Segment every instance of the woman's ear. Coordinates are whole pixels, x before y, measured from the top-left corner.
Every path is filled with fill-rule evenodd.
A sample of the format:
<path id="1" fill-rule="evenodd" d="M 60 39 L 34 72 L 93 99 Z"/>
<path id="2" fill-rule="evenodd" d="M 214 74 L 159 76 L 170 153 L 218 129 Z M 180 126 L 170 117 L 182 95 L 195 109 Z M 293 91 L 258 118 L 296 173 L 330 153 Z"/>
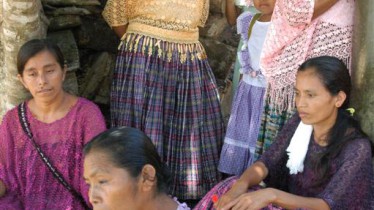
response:
<path id="1" fill-rule="evenodd" d="M 157 183 L 156 174 L 156 170 L 152 165 L 148 164 L 146 164 L 142 169 L 141 173 L 140 182 L 139 184 L 142 191 L 147 192 L 153 191 Z"/>
<path id="2" fill-rule="evenodd" d="M 63 69 L 62 67 L 63 74 L 62 81 L 65 81 L 66 76 L 68 68 L 67 69 L 67 64 L 64 64 Z"/>
<path id="3" fill-rule="evenodd" d="M 17 77 L 18 79 L 27 90 L 28 90 L 28 88 L 23 79 L 22 75 L 18 74 L 17 73 Z"/>
<path id="4" fill-rule="evenodd" d="M 335 107 L 336 106 L 338 108 L 340 108 L 343 104 L 345 101 L 347 96 L 345 92 L 341 91 L 340 90 L 336 97 Z"/>

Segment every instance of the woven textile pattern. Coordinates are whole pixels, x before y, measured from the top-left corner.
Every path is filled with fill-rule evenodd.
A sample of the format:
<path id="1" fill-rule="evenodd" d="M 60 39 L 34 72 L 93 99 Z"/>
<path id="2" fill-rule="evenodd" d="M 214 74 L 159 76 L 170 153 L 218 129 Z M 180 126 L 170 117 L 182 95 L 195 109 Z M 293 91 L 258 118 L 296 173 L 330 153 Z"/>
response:
<path id="1" fill-rule="evenodd" d="M 18 119 L 17 108 L 14 108 L 7 113 L 4 118 L 0 128 L 0 179 L 6 184 L 7 190 L 6 196 L 0 199 L 0 209 L 19 210 L 51 209 L 82 210 L 84 209 L 76 198 L 53 176 L 24 132 Z M 27 112 L 28 120 L 36 141 L 55 168 L 60 171 L 65 180 L 84 197 L 88 204 L 88 188 L 82 179 L 83 169 L 82 151 L 84 144 L 96 135 L 105 129 L 105 125 L 103 117 L 97 106 L 85 99 L 80 98 L 77 103 L 73 106 L 66 116 L 52 123 L 44 123 L 33 117 L 28 107 Z"/>

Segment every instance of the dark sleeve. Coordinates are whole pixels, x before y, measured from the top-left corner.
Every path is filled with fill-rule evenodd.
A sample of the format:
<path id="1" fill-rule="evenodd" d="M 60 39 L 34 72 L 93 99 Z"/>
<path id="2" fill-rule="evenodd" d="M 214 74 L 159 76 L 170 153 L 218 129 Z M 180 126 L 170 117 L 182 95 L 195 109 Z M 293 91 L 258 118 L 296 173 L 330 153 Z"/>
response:
<path id="1" fill-rule="evenodd" d="M 273 187 L 281 190 L 288 191 L 287 188 L 288 184 L 287 182 L 289 171 L 286 165 L 287 159 L 288 161 L 288 156 L 286 152 L 286 148 L 288 147 L 290 140 L 294 133 L 300 121 L 297 113 L 292 117 L 291 117 L 278 134 L 275 140 L 268 150 L 264 153 L 259 160 L 264 163 L 268 170 L 268 175 L 264 181 L 268 187 Z"/>
<path id="2" fill-rule="evenodd" d="M 372 153 L 369 140 L 367 139 L 357 139 L 349 143 L 345 147 L 338 157 L 338 164 L 336 173 L 333 176 L 323 192 L 316 197 L 318 197 L 326 201 L 332 210 L 349 209 L 374 209 L 373 202 L 374 198 L 373 181 L 374 177 L 373 172 Z"/>

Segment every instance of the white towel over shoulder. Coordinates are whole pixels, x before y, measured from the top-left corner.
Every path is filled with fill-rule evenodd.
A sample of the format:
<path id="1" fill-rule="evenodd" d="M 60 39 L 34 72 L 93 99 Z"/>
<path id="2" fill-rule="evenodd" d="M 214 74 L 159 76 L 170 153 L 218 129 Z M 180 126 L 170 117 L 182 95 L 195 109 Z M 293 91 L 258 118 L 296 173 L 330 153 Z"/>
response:
<path id="1" fill-rule="evenodd" d="M 313 129 L 312 125 L 307 125 L 302 122 L 300 122 L 293 136 L 287 149 L 286 150 L 289 156 L 288 161 L 286 166 L 290 169 L 290 174 L 296 174 L 299 172 L 303 172 L 304 166 L 304 162 L 308 148 L 308 147 Z"/>

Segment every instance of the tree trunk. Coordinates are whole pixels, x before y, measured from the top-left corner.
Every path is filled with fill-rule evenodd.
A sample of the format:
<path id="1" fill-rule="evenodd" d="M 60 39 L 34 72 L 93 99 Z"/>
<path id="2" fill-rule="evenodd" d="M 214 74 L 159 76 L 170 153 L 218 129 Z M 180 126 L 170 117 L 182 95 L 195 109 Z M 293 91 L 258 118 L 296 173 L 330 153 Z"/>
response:
<path id="1" fill-rule="evenodd" d="M 27 94 L 23 87 L 17 78 L 17 74 L 16 59 L 19 48 L 27 41 L 34 38 L 42 38 L 46 37 L 47 19 L 45 18 L 40 0 L 0 0 L 0 38 L 1 42 L 0 47 L 0 118 L 10 109 L 27 98 Z"/>
<path id="2" fill-rule="evenodd" d="M 365 132 L 373 139 L 374 137 L 374 111 L 373 107 L 374 103 L 374 94 L 373 90 L 374 86 L 374 12 L 373 14 L 374 6 L 374 0 L 361 0 L 356 2 L 355 23 L 353 44 L 352 77 L 353 81 L 352 104 L 356 111 Z"/>

